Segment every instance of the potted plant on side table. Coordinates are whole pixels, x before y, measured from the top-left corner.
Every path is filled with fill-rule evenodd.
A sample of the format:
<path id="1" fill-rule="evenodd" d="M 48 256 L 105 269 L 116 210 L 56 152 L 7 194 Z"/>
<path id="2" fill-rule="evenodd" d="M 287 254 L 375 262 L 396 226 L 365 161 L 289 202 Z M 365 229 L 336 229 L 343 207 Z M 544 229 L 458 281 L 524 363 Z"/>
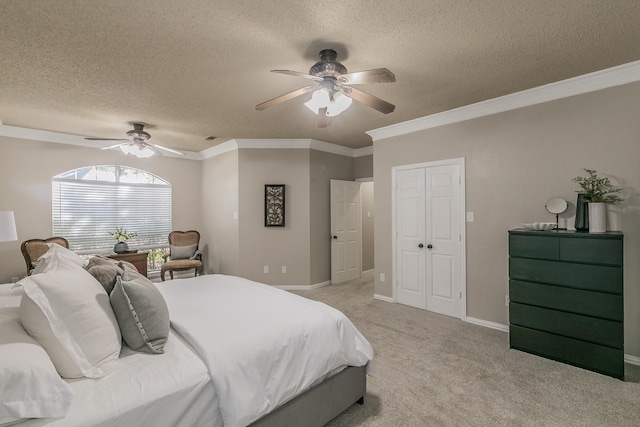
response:
<path id="1" fill-rule="evenodd" d="M 126 242 L 129 239 L 137 236 L 136 232 L 129 233 L 124 229 L 120 227 L 116 227 L 115 231 L 109 233 L 117 242 L 114 247 L 114 252 L 119 254 L 128 252 L 129 248 Z"/>
<path id="2" fill-rule="evenodd" d="M 621 191 L 621 188 L 615 188 L 608 177 L 599 177 L 596 171 L 590 169 L 582 168 L 589 175 L 586 177 L 577 177 L 572 180 L 579 184 L 581 188 L 578 192 L 588 204 L 589 214 L 589 232 L 596 233 L 601 233 L 606 232 L 607 226 L 607 204 L 615 204 L 623 200 L 617 193 Z"/>

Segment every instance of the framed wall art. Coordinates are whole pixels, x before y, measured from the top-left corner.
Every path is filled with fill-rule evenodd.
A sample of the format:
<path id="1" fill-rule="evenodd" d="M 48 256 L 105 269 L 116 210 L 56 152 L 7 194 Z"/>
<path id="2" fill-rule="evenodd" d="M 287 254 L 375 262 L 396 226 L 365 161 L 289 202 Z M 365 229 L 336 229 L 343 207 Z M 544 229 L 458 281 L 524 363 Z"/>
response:
<path id="1" fill-rule="evenodd" d="M 275 185 L 267 184 L 265 187 L 265 227 L 285 227 L 285 184 L 279 184 Z"/>

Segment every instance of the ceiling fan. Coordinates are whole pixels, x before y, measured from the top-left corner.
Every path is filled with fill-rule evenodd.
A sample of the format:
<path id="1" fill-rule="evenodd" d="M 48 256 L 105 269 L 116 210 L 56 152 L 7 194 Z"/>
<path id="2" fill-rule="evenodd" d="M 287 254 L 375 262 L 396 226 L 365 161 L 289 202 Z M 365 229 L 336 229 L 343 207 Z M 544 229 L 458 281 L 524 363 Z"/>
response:
<path id="1" fill-rule="evenodd" d="M 312 97 L 305 105 L 318 115 L 318 127 L 327 127 L 330 123 L 330 118 L 337 115 L 346 110 L 354 99 L 385 114 L 393 112 L 396 106 L 351 86 L 352 85 L 368 83 L 390 83 L 396 81 L 395 76 L 392 72 L 385 68 L 349 73 L 344 65 L 337 61 L 337 52 L 332 49 L 325 49 L 319 52 L 320 60 L 311 67 L 308 74 L 300 72 L 287 70 L 271 70 L 271 72 L 284 74 L 306 78 L 312 80 L 312 84 L 256 105 L 256 110 L 261 110 L 308 93 L 312 93 Z"/>
<path id="2" fill-rule="evenodd" d="M 104 141 L 126 141 L 117 144 L 101 148 L 104 149 L 109 149 L 120 148 L 124 153 L 133 155 L 142 158 L 150 157 L 155 154 L 162 154 L 161 149 L 171 153 L 179 155 L 185 155 L 182 152 L 156 144 L 152 144 L 147 142 L 151 137 L 150 134 L 143 130 L 145 124 L 139 123 L 132 123 L 134 129 L 127 131 L 126 134 L 129 137 L 125 139 L 99 138 L 86 137 L 85 140 Z"/>

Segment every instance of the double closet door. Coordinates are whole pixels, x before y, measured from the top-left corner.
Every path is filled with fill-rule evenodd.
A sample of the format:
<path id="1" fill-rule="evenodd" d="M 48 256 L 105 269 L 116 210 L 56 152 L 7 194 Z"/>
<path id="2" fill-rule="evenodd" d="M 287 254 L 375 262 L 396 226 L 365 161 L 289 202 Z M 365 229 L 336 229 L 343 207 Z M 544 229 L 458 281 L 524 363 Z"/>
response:
<path id="1" fill-rule="evenodd" d="M 399 169 L 395 171 L 395 183 L 396 285 L 396 299 L 399 303 L 459 318 L 464 317 L 463 282 L 463 255 L 464 193 L 460 161 L 441 165 L 439 163 L 433 166 L 425 166 Z"/>

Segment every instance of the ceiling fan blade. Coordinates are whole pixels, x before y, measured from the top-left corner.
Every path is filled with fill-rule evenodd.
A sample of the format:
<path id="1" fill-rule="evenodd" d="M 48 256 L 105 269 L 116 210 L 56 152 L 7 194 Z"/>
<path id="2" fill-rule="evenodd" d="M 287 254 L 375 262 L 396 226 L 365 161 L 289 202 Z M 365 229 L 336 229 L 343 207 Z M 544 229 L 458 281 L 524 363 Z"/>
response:
<path id="1" fill-rule="evenodd" d="M 316 87 L 311 85 L 310 85 L 277 97 L 264 102 L 259 104 L 254 107 L 258 110 L 263 110 L 274 105 L 287 101 L 296 97 L 304 94 Z"/>
<path id="2" fill-rule="evenodd" d="M 309 79 L 317 81 L 323 81 L 323 78 L 300 72 L 288 70 L 271 70 L 271 72 L 278 73 L 295 76 Z"/>
<path id="3" fill-rule="evenodd" d="M 391 83 L 396 81 L 395 74 L 385 68 L 381 68 L 370 70 L 343 74 L 338 76 L 337 80 L 342 83 L 352 85 L 352 84 L 375 83 Z"/>
<path id="4" fill-rule="evenodd" d="M 156 144 L 146 144 L 147 146 L 151 145 L 156 148 L 170 152 L 174 154 L 180 155 L 182 156 L 185 154 L 182 152 Z"/>
<path id="5" fill-rule="evenodd" d="M 129 141 L 129 138 L 125 139 L 107 138 L 100 138 L 87 137 L 83 138 L 86 140 L 101 141 Z"/>
<path id="6" fill-rule="evenodd" d="M 392 113 L 395 109 L 395 105 L 389 103 L 381 99 L 360 90 L 355 88 L 349 87 L 345 87 L 341 86 L 339 89 L 346 95 L 356 100 L 385 114 Z"/>
<path id="7" fill-rule="evenodd" d="M 331 119 L 327 114 L 327 107 L 323 107 L 318 110 L 318 124 L 317 124 L 319 128 L 324 128 L 328 127 L 331 123 Z"/>
<path id="8" fill-rule="evenodd" d="M 125 143 L 120 143 L 105 147 L 100 148 L 103 150 L 116 148 L 125 145 L 126 145 L 130 142 L 123 142 Z M 128 141 L 127 139 L 126 141 Z"/>

